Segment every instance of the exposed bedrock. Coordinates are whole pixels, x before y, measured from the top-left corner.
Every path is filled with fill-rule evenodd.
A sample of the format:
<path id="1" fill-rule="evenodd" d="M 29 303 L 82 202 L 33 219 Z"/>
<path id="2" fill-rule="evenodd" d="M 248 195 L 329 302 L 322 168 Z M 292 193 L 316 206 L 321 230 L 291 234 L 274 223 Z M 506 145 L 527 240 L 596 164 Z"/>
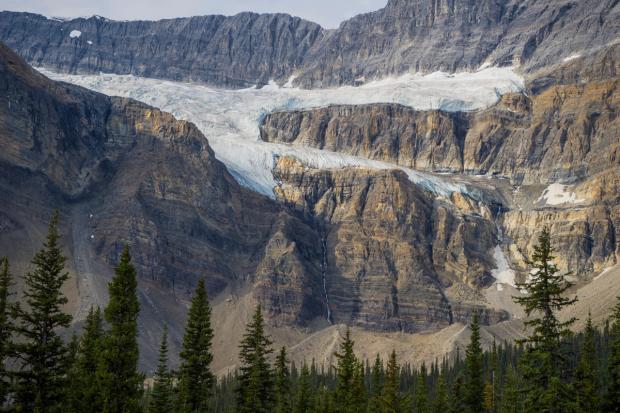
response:
<path id="1" fill-rule="evenodd" d="M 390 0 L 385 7 L 377 11 L 356 16 L 342 23 L 338 29 L 326 30 L 315 24 L 289 15 L 244 13 L 233 16 L 204 16 L 153 21 L 114 21 L 98 17 L 61 20 L 28 13 L 0 12 L 0 38 L 32 64 L 68 73 L 97 73 L 102 72 L 201 82 L 224 87 L 242 87 L 265 84 L 272 79 L 283 83 L 295 75 L 294 84 L 307 88 L 363 83 L 370 80 L 403 73 L 443 71 L 451 72 L 475 70 L 485 63 L 498 66 L 518 66 L 521 72 L 530 73 L 550 67 L 576 54 L 588 54 L 616 40 L 620 31 L 620 6 L 616 0 Z"/>
<path id="2" fill-rule="evenodd" d="M 327 293 L 329 300 L 332 321 L 336 323 L 353 323 L 373 329 L 399 330 L 408 332 L 436 328 L 467 319 L 473 312 L 460 307 L 458 312 L 452 309 L 450 300 L 443 293 L 444 288 L 456 283 L 474 286 L 484 286 L 491 282 L 490 271 L 495 264 L 489 256 L 489 251 L 494 247 L 496 236 L 494 223 L 480 216 L 464 214 L 448 202 L 435 200 L 434 196 L 413 184 L 402 171 L 381 171 L 353 168 L 341 170 L 317 170 L 308 168 L 292 158 L 284 157 L 278 160 L 275 173 L 281 184 L 275 189 L 278 200 L 289 206 L 308 222 L 315 222 L 325 240 Z M 495 321 L 504 318 L 505 314 L 492 312 L 485 315 L 485 321 Z"/>

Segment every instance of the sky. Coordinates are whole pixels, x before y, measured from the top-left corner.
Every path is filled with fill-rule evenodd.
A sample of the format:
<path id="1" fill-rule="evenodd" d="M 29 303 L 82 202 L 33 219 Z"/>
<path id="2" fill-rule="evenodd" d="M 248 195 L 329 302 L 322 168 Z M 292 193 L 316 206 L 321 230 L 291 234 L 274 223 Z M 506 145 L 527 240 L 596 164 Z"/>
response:
<path id="1" fill-rule="evenodd" d="M 97 15 L 117 20 L 134 20 L 138 19 L 151 20 L 166 18 L 213 14 L 232 15 L 243 11 L 266 12 L 280 12 L 292 14 L 318 23 L 327 28 L 336 28 L 343 21 L 357 14 L 377 10 L 387 5 L 387 0 L 223 0 L 0 0 L 0 10 L 25 11 L 41 14 L 52 17 L 82 17 Z"/>

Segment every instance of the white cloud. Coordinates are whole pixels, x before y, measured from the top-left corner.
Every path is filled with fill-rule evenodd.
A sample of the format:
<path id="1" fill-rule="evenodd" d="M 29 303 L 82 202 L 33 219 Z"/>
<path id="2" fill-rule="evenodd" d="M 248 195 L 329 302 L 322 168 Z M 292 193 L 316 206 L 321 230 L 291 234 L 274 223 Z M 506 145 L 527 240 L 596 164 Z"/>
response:
<path id="1" fill-rule="evenodd" d="M 343 21 L 357 14 L 376 10 L 385 6 L 388 0 L 314 0 L 310 2 L 301 2 L 297 0 L 229 0 L 225 1 L 217 0 L 175 0 L 172 8 L 170 0 L 134 0 L 130 2 L 123 0 L 57 0 L 53 1 L 45 0 L 3 0 L 2 9 L 16 11 L 25 11 L 43 14 L 48 16 L 69 17 L 89 16 L 94 14 L 118 20 L 134 20 L 138 19 L 149 20 L 197 15 L 216 14 L 232 15 L 244 11 L 252 11 L 261 13 L 270 12 L 280 12 L 292 14 L 318 23 L 327 28 L 335 28 Z"/>

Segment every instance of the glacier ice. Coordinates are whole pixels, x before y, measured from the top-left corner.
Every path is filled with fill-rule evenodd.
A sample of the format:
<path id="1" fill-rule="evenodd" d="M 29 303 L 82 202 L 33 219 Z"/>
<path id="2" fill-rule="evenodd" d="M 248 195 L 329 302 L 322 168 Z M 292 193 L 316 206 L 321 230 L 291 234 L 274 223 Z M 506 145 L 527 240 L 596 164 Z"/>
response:
<path id="1" fill-rule="evenodd" d="M 112 74 L 86 75 L 58 74 L 45 69 L 38 69 L 45 75 L 53 79 L 76 84 L 105 94 L 132 98 L 172 113 L 176 118 L 194 122 L 207 138 L 216 155 L 240 183 L 273 198 L 273 190 L 277 184 L 272 173 L 277 156 L 291 155 L 311 167 L 322 168 L 365 167 L 379 169 L 402 169 L 412 181 L 440 196 L 449 196 L 450 192 L 468 192 L 466 186 L 447 177 L 424 173 L 382 162 L 317 149 L 263 142 L 259 135 L 259 125 L 265 114 L 279 110 L 307 109 L 337 104 L 397 103 L 421 110 L 438 109 L 449 111 L 469 111 L 484 108 L 496 103 L 502 94 L 522 90 L 524 80 L 510 68 L 487 67 L 475 72 L 450 74 L 439 72 L 426 75 L 410 74 L 369 82 L 359 87 L 347 86 L 329 89 L 308 90 L 292 87 L 292 78 L 283 88 L 273 82 L 263 87 L 238 90 L 219 89 L 204 85 Z"/>

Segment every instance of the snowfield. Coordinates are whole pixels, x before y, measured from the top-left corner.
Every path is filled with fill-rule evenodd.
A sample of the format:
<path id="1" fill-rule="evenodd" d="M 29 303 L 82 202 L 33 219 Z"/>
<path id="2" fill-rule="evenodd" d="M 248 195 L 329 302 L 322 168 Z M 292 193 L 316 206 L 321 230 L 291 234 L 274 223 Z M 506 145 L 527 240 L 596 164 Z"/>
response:
<path id="1" fill-rule="evenodd" d="M 572 204 L 584 202 L 584 199 L 578 199 L 575 193 L 571 191 L 569 186 L 557 183 L 555 183 L 548 186 L 543 192 L 536 202 L 544 201 L 546 205 L 550 205 L 555 206 L 570 203 Z"/>
<path id="2" fill-rule="evenodd" d="M 453 192 L 469 192 L 464 184 L 452 182 L 450 178 L 424 173 L 382 162 L 326 151 L 262 142 L 259 135 L 259 125 L 265 114 L 279 110 L 306 109 L 337 104 L 397 103 L 422 110 L 437 109 L 448 111 L 470 111 L 484 108 L 496 103 L 502 94 L 522 90 L 524 80 L 510 68 L 496 68 L 490 67 L 471 73 L 448 74 L 439 72 L 427 75 L 411 74 L 370 82 L 358 87 L 348 86 L 330 89 L 305 90 L 292 87 L 292 78 L 283 88 L 273 83 L 264 87 L 235 90 L 219 89 L 203 85 L 137 77 L 132 75 L 77 75 L 59 74 L 43 69 L 38 69 L 45 75 L 53 79 L 76 84 L 109 95 L 129 97 L 172 113 L 176 118 L 194 122 L 207 138 L 216 155 L 241 184 L 271 197 L 277 184 L 272 173 L 277 156 L 291 155 L 312 168 L 339 168 L 355 166 L 383 169 L 402 169 L 414 183 L 418 183 L 439 196 L 447 196 Z"/>

